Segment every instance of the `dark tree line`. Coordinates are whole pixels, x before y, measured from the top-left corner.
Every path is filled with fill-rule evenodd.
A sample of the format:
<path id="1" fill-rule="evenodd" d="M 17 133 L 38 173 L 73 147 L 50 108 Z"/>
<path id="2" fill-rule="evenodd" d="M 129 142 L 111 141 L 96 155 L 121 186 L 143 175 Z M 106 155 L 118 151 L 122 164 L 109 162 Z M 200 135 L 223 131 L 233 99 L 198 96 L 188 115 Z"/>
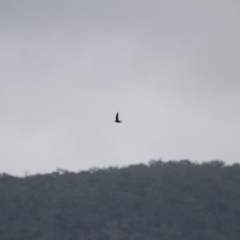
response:
<path id="1" fill-rule="evenodd" d="M 152 161 L 147 165 L 142 164 L 121 168 L 93 169 L 76 173 L 60 170 L 50 174 L 29 176 L 22 178 L 15 177 L 5 174 L 0 174 L 0 240 L 7 240 L 137 240 L 211 240 L 215 239 L 222 240 L 240 240 L 240 164 L 225 166 L 223 162 L 217 161 L 199 164 L 194 164 L 187 160 L 182 161 L 170 161 L 165 163 L 161 161 Z"/>

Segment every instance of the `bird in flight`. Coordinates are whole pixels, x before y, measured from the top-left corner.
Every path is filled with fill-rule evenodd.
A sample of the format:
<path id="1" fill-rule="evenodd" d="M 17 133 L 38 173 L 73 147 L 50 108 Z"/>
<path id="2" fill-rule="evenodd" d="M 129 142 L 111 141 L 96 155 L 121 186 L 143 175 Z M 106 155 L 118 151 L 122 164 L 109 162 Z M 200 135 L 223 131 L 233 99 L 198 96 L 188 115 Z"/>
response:
<path id="1" fill-rule="evenodd" d="M 121 119 L 120 121 L 118 117 L 118 112 L 117 112 L 115 120 L 116 123 L 122 123 Z"/>

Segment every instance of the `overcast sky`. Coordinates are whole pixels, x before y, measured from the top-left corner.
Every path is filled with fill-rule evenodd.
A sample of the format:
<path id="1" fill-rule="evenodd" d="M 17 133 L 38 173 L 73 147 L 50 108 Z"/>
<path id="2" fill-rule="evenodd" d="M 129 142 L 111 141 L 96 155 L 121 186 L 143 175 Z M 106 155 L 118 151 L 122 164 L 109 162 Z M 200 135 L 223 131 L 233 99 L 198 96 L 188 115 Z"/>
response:
<path id="1" fill-rule="evenodd" d="M 93 167 L 124 166 L 141 162 L 146 163 L 152 159 L 173 160 L 188 159 L 194 161 L 222 160 L 229 164 L 240 162 L 240 6 L 240 2 L 233 0 L 186 0 L 182 1 L 174 0 L 80 0 L 44 0 L 38 1 L 0 0 L 0 171 L 15 175 L 23 175 L 27 170 L 30 174 L 50 172 L 60 168 L 76 171 Z M 117 124 L 113 121 L 118 110 L 122 124 Z"/>

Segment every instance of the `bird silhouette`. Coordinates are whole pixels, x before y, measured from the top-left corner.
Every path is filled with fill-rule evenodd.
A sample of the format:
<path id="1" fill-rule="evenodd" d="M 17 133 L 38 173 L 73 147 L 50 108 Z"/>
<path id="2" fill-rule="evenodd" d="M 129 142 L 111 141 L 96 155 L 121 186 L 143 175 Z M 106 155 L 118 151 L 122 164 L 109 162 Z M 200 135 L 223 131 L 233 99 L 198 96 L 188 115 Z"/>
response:
<path id="1" fill-rule="evenodd" d="M 122 123 L 121 119 L 120 121 L 118 117 L 118 112 L 117 112 L 115 120 L 116 123 Z"/>

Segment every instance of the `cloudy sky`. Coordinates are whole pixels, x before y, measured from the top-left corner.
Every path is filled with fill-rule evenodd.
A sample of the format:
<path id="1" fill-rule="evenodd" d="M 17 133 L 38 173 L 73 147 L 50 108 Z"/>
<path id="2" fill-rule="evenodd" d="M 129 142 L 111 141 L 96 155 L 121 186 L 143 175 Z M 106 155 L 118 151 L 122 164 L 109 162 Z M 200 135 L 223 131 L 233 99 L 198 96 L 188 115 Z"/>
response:
<path id="1" fill-rule="evenodd" d="M 76 171 L 93 167 L 123 166 L 142 162 L 146 163 L 152 159 L 173 160 L 188 159 L 201 162 L 219 159 L 231 164 L 240 161 L 240 2 L 233 0 L 186 0 L 182 1 L 174 0 L 80 0 L 44 0 L 38 1 L 0 0 L 0 172 L 6 172 L 13 175 L 23 175 L 27 170 L 30 174 L 50 172 L 60 168 Z M 123 120 L 122 124 L 113 123 L 117 110 Z"/>

